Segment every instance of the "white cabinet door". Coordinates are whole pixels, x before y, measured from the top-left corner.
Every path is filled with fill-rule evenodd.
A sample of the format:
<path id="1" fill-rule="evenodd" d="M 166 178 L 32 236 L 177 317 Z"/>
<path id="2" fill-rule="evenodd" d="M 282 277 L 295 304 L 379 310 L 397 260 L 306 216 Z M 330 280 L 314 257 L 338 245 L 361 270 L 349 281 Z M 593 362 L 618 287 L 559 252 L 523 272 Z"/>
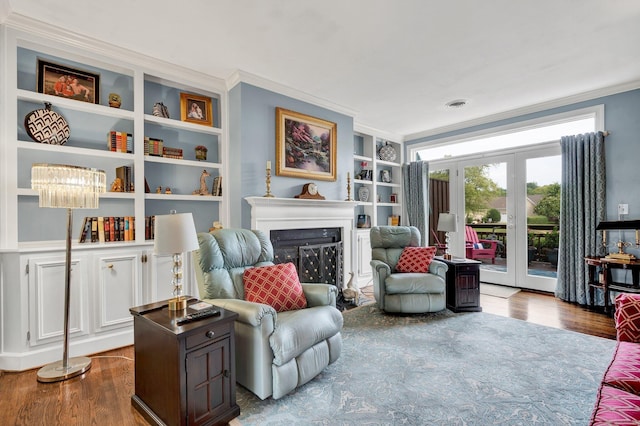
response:
<path id="1" fill-rule="evenodd" d="M 96 295 L 94 299 L 96 306 L 96 331 L 100 331 L 128 326 L 132 323 L 132 317 L 128 309 L 140 304 L 140 296 L 139 285 L 142 281 L 141 252 L 130 252 L 115 251 L 95 254 L 97 275 Z"/>
<path id="2" fill-rule="evenodd" d="M 34 346 L 62 340 L 64 333 L 64 308 L 65 286 L 65 254 L 63 253 L 44 256 L 33 256 L 28 259 L 29 306 L 29 324 L 30 345 Z M 86 266 L 87 260 L 86 255 L 76 255 L 72 253 L 71 264 L 71 282 L 69 328 L 69 336 L 76 336 L 89 334 L 89 324 L 87 313 L 89 291 Z"/>
<path id="3" fill-rule="evenodd" d="M 371 258 L 370 231 L 368 229 L 365 231 L 357 231 L 357 270 L 358 286 L 361 287 L 366 286 L 372 278 L 372 272 L 370 264 Z"/>

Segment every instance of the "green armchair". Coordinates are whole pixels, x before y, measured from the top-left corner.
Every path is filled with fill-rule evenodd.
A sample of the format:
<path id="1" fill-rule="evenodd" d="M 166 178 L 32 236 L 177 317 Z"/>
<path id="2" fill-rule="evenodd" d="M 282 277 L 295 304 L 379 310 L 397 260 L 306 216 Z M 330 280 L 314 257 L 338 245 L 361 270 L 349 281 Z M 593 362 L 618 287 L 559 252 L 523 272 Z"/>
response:
<path id="1" fill-rule="evenodd" d="M 444 263 L 436 260 L 432 260 L 427 273 L 397 273 L 396 266 L 404 248 L 408 246 L 416 247 L 420 246 L 420 232 L 416 227 L 402 226 L 381 226 L 371 228 L 370 237 L 372 252 L 371 264 L 373 273 L 374 296 L 380 308 L 386 312 L 401 313 L 421 313 L 442 311 L 446 306 L 446 273 L 449 267 Z"/>
<path id="2" fill-rule="evenodd" d="M 235 324 L 237 382 L 262 399 L 270 397 L 278 399 L 317 376 L 325 367 L 339 359 L 342 347 L 341 329 L 343 325 L 343 316 L 336 308 L 337 287 L 327 284 L 302 284 L 308 308 L 281 312 L 266 304 L 244 301 L 243 273 L 248 268 L 273 265 L 273 248 L 271 242 L 262 232 L 240 229 L 222 229 L 206 233 L 198 233 L 199 248 L 194 254 L 196 275 L 201 299 L 239 314 Z"/>

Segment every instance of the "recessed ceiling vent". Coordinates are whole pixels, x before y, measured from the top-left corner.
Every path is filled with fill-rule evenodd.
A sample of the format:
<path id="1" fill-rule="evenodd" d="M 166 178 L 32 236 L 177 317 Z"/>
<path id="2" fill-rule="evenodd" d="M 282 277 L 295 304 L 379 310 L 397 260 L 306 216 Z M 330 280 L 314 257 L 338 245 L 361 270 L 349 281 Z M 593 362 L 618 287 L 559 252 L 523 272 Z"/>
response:
<path id="1" fill-rule="evenodd" d="M 459 100 L 454 100 L 447 103 L 445 105 L 450 108 L 460 108 L 466 105 L 467 103 L 467 101 L 463 99 L 457 99 Z"/>

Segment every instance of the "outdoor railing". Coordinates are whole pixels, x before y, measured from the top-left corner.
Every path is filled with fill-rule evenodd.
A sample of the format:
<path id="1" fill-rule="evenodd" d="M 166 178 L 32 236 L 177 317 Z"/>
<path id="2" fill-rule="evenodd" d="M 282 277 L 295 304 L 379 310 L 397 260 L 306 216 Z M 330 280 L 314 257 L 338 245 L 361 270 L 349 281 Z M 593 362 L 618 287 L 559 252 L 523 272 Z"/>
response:
<path id="1" fill-rule="evenodd" d="M 468 224 L 474 229 L 478 235 L 479 239 L 491 239 L 500 241 L 503 249 L 501 255 L 506 256 L 507 239 L 506 234 L 506 223 L 479 223 L 477 224 Z M 544 238 L 557 231 L 559 225 L 551 223 L 547 224 L 528 224 L 527 229 L 530 245 L 536 248 L 537 255 L 540 256 L 543 246 Z"/>

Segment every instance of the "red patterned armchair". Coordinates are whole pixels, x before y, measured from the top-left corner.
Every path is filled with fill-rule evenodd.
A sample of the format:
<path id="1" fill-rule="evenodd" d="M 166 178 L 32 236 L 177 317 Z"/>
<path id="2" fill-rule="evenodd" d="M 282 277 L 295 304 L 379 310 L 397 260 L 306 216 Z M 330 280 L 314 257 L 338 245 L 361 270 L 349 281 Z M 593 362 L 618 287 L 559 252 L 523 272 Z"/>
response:
<path id="1" fill-rule="evenodd" d="M 635 425 L 640 424 L 640 294 L 632 294 L 622 293 L 615 298 L 615 320 L 617 332 L 617 345 L 613 359 L 606 371 L 600 386 L 591 419 L 590 425 Z"/>

